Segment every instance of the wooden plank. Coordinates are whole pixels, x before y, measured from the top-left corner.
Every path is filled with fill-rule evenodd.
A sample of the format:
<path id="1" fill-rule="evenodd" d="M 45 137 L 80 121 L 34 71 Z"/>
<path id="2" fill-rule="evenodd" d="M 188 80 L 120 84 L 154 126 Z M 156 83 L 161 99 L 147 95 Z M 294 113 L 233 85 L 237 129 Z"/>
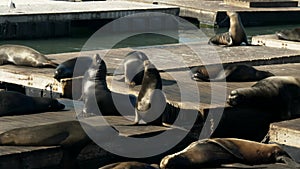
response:
<path id="1" fill-rule="evenodd" d="M 283 40 L 278 39 L 276 35 L 274 34 L 270 35 L 265 35 L 253 36 L 252 38 L 252 42 L 250 42 L 254 45 L 260 45 L 270 47 L 280 48 L 284 49 L 299 50 L 300 50 L 300 43 L 298 42 Z"/>
<path id="2" fill-rule="evenodd" d="M 117 67 L 121 65 L 123 59 L 127 53 L 133 50 L 139 50 L 145 52 L 153 63 L 156 65 L 159 70 L 176 70 L 184 68 L 206 64 L 220 63 L 220 62 L 224 63 L 247 62 L 253 64 L 265 64 L 280 63 L 295 62 L 300 60 L 300 51 L 254 46 L 245 46 L 225 48 L 207 45 L 207 42 L 203 42 L 199 43 L 181 44 L 144 47 L 134 48 L 126 48 L 107 50 L 102 50 L 79 52 L 58 54 L 46 55 L 55 61 L 55 62 L 60 63 L 68 59 L 80 56 L 91 56 L 98 52 L 107 63 L 108 71 L 109 73 L 113 73 Z M 51 84 L 54 92 L 63 93 L 64 91 L 62 84 L 53 79 L 54 69 L 48 68 L 35 68 L 7 65 L 2 65 L 0 68 L 0 76 L 2 82 L 17 84 L 28 87 L 32 87 L 44 90 L 46 85 Z M 181 63 L 177 61 L 181 59 Z"/>
<path id="3" fill-rule="evenodd" d="M 271 124 L 270 127 L 269 133 L 271 142 L 275 142 L 277 143 L 295 147 L 300 148 L 300 141 L 299 143 L 300 137 L 300 118 L 292 120 L 291 120 L 274 123 Z"/>

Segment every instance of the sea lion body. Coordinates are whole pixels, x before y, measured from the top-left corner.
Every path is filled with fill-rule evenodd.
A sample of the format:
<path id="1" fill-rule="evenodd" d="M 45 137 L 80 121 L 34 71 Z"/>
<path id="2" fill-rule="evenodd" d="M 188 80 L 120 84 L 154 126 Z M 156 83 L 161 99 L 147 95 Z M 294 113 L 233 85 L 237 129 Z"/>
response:
<path id="1" fill-rule="evenodd" d="M 78 57 L 70 59 L 58 65 L 54 73 L 54 78 L 60 81 L 60 79 L 76 77 L 81 76 L 83 76 L 90 66 L 92 62 L 92 59 L 89 57 L 85 57 L 81 56 L 83 57 Z M 74 71 L 75 65 L 77 65 L 76 68 L 75 73 Z"/>
<path id="2" fill-rule="evenodd" d="M 9 91 L 4 91 L 0 92 L 0 101 L 1 99 L 0 106 L 0 116 L 7 115 L 15 115 L 28 114 L 44 112 L 51 111 L 56 111 L 64 109 L 65 106 L 57 101 L 56 99 L 47 98 L 35 97 L 26 96 L 26 95 L 17 92 Z"/>
<path id="3" fill-rule="evenodd" d="M 296 28 L 292 30 L 283 30 L 276 32 L 276 36 L 280 39 L 293 41 L 297 41 L 300 42 L 300 28 Z"/>
<path id="4" fill-rule="evenodd" d="M 78 144 L 82 144 L 90 141 L 88 136 L 85 133 L 78 121 L 68 121 L 66 122 L 62 122 L 56 123 L 37 126 L 20 128 L 14 129 L 0 134 L 0 145 L 35 146 L 55 146 L 60 145 L 66 147 L 70 147 Z"/>
<path id="5" fill-rule="evenodd" d="M 146 60 L 148 60 L 148 57 L 142 52 L 138 51 L 134 51 L 127 54 L 124 60 L 124 69 L 125 83 L 131 86 L 139 85 L 142 83 L 144 72 L 144 67 L 143 62 Z"/>
<path id="6" fill-rule="evenodd" d="M 236 12 L 227 12 L 228 17 L 229 15 L 230 21 L 230 27 L 228 32 L 221 34 L 219 34 L 213 37 L 209 40 L 209 44 L 210 43 L 218 45 L 235 46 L 241 45 L 243 42 L 247 45 L 248 45 L 248 42 L 245 30 L 239 16 Z"/>
<path id="7" fill-rule="evenodd" d="M 161 160 L 160 167 L 162 169 L 173 169 L 190 168 L 213 167 L 217 167 L 222 165 L 222 164 L 241 163 L 249 165 L 268 164 L 273 163 L 280 162 L 282 156 L 289 157 L 289 155 L 279 146 L 275 144 L 264 144 L 256 142 L 246 140 L 231 138 L 215 138 L 213 139 L 209 139 L 201 140 L 191 143 L 188 147 L 183 150 L 179 152 L 165 157 Z"/>
<path id="8" fill-rule="evenodd" d="M 82 115 L 87 116 L 95 114 L 100 111 L 102 115 L 123 115 L 123 113 L 127 115 L 133 115 L 134 109 L 132 105 L 134 105 L 136 99 L 135 96 L 112 92 L 108 89 L 106 79 L 106 74 L 107 72 L 106 65 L 103 59 L 102 60 L 98 54 L 94 56 L 93 61 L 90 67 L 87 71 L 84 78 L 83 82 L 82 93 L 82 97 L 84 104 Z"/>
<path id="9" fill-rule="evenodd" d="M 37 51 L 31 48 L 25 46 L 17 45 L 1 45 L 0 48 L 0 65 L 6 64 L 8 63 L 12 63 L 16 65 L 28 66 L 35 67 L 55 67 L 59 64 L 53 62 L 45 56 Z"/>
<path id="10" fill-rule="evenodd" d="M 158 169 L 158 167 L 144 163 L 134 161 L 130 161 L 128 162 L 120 162 L 107 165 L 99 168 L 100 169 Z"/>
<path id="11" fill-rule="evenodd" d="M 247 88 L 241 88 L 231 91 L 231 92 L 228 98 L 228 103 L 233 106 L 250 107 L 254 107 L 263 109 L 268 111 L 279 112 L 281 119 L 290 119 L 292 115 L 300 114 L 300 105 L 299 107 L 300 99 L 300 79 L 290 76 L 272 76 L 274 77 L 269 77 L 258 82 L 252 86 Z"/>
<path id="12" fill-rule="evenodd" d="M 223 70 L 223 66 L 203 66 L 195 68 L 194 72 L 192 76 L 192 79 L 196 81 L 225 81 L 225 80 L 229 82 L 241 82 L 258 81 L 271 76 L 275 76 L 271 73 L 266 71 L 261 71 L 256 69 L 251 66 L 243 64 L 241 65 L 225 65 Z"/>
<path id="13" fill-rule="evenodd" d="M 162 114 L 166 106 L 166 101 L 165 96 L 162 91 L 162 82 L 161 77 L 158 70 L 155 67 L 149 60 L 145 60 L 147 61 L 144 61 L 144 74 L 141 88 L 139 92 L 136 104 L 135 113 L 135 122 L 136 124 L 141 122 L 146 123 L 160 123 L 161 125 L 161 121 L 160 117 Z"/>

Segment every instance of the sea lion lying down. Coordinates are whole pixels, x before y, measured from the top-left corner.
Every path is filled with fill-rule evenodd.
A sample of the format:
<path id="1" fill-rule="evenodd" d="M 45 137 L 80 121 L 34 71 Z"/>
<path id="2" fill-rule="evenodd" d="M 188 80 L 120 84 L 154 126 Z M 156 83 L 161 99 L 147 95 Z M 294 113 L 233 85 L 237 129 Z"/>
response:
<path id="1" fill-rule="evenodd" d="M 239 88 L 235 90 L 231 91 L 231 92 L 228 98 L 228 103 L 232 106 L 245 107 L 258 108 L 264 110 L 268 112 L 278 112 L 278 114 L 274 114 L 274 117 L 278 117 L 278 120 L 283 120 L 290 119 L 294 115 L 298 115 L 300 112 L 300 79 L 290 76 L 272 76 L 257 82 L 257 83 L 250 87 L 243 88 Z"/>
<path id="2" fill-rule="evenodd" d="M 280 39 L 292 41 L 296 41 L 300 42 L 300 28 L 296 28 L 292 30 L 282 30 L 275 33 L 278 38 Z"/>
<path id="3" fill-rule="evenodd" d="M 196 81 L 225 81 L 225 80 L 229 82 L 245 82 L 262 80 L 263 79 L 275 75 L 271 73 L 270 72 L 258 70 L 253 67 L 249 65 L 243 64 L 239 64 L 237 65 L 228 65 L 220 66 L 222 65 L 202 66 L 196 67 L 192 69 L 193 74 L 192 75 L 192 79 Z"/>
<path id="4" fill-rule="evenodd" d="M 289 155 L 277 144 L 264 144 L 256 142 L 245 140 L 233 138 L 216 138 L 212 139 L 207 139 L 201 140 L 191 143 L 188 147 L 183 150 L 179 152 L 165 157 L 161 160 L 160 167 L 162 169 L 192 169 L 204 167 L 217 167 L 223 164 L 240 163 L 250 165 L 267 164 L 279 162 L 283 162 L 284 163 L 290 159 Z"/>

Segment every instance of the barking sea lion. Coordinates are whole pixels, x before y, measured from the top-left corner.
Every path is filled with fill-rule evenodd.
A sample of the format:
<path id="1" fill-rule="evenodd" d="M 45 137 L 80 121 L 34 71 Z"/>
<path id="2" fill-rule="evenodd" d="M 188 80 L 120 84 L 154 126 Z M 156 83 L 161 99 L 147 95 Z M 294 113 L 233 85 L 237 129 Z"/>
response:
<path id="1" fill-rule="evenodd" d="M 230 20 L 230 27 L 228 32 L 221 34 L 219 34 L 213 37 L 209 40 L 210 45 L 211 44 L 230 46 L 237 46 L 244 42 L 247 46 L 248 44 L 246 33 L 241 21 L 240 17 L 239 17 L 238 13 L 234 12 L 229 12 L 229 11 L 225 13 L 229 16 Z"/>

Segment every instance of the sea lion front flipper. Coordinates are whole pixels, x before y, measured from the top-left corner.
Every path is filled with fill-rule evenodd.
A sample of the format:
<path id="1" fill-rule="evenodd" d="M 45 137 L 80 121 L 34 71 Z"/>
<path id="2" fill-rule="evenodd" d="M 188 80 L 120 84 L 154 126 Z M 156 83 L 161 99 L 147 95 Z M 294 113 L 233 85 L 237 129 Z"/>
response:
<path id="1" fill-rule="evenodd" d="M 292 158 L 285 155 L 281 155 L 283 156 L 279 156 L 276 158 L 277 162 L 281 162 L 285 164 L 290 167 L 297 168 L 299 169 L 300 168 L 300 164 L 299 164 L 292 159 Z"/>
<path id="2" fill-rule="evenodd" d="M 230 141 L 229 140 L 219 139 L 209 139 L 208 142 L 214 143 L 220 146 L 233 155 L 239 159 L 243 160 L 244 158 L 242 154 L 240 153 L 239 148 L 239 147 Z"/>
<path id="3" fill-rule="evenodd" d="M 44 145 L 57 145 L 65 140 L 69 135 L 69 133 L 65 131 L 66 132 L 59 133 L 50 137 L 46 138 L 45 139 L 41 141 Z"/>

